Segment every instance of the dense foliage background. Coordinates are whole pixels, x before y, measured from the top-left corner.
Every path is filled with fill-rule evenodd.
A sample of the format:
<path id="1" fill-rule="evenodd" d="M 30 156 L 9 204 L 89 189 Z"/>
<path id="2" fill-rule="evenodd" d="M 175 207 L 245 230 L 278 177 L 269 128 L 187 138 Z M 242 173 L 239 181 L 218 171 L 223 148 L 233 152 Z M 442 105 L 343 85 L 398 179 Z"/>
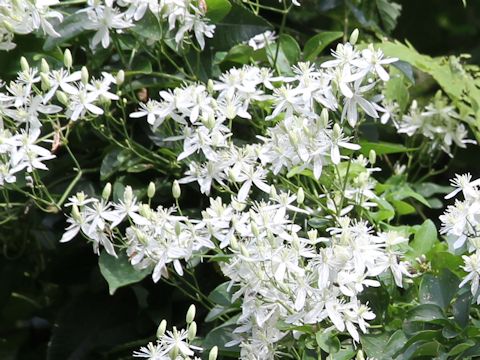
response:
<path id="1" fill-rule="evenodd" d="M 132 285 L 113 288 L 104 279 L 112 259 L 104 253 L 98 257 L 92 253 L 91 245 L 83 241 L 72 241 L 66 244 L 59 244 L 66 224 L 63 209 L 40 209 L 31 201 L 19 196 L 19 202 L 26 201 L 19 211 L 3 211 L 0 218 L 0 359 L 44 359 L 53 360 L 130 359 L 133 350 L 155 339 L 154 333 L 162 318 L 171 324 L 182 323 L 185 312 L 192 300 L 175 286 L 180 280 L 174 277 L 168 282 L 153 283 L 147 274 L 141 274 L 142 281 L 131 280 Z M 418 52 L 435 57 L 469 53 L 472 57 L 461 61 L 467 64 L 480 65 L 480 3 L 470 0 L 465 6 L 461 1 L 409 0 L 396 2 L 402 6 L 398 13 L 378 14 L 378 3 L 390 4 L 388 0 L 304 0 L 301 7 L 292 9 L 286 21 L 286 29 L 298 42 L 303 50 L 309 38 L 325 31 L 347 31 L 346 38 L 354 28 L 359 28 L 362 40 L 374 42 L 383 37 L 410 42 Z M 100 124 L 78 123 L 68 144 L 82 169 L 81 176 L 74 189 L 99 194 L 107 181 L 113 185 L 113 196 L 119 198 L 127 183 L 145 194 L 150 180 L 156 184 L 155 204 L 169 206 L 176 201 L 171 194 L 171 183 L 182 176 L 184 170 L 167 151 L 161 155 L 167 159 L 163 168 L 152 168 L 147 161 L 153 157 L 151 147 L 112 145 L 112 138 L 118 139 L 122 130 L 115 127 L 92 134 L 89 128 Z M 428 322 L 429 314 L 423 314 L 426 324 L 418 339 L 410 340 L 410 345 L 420 338 L 415 348 L 410 347 L 404 358 L 432 358 L 436 350 L 444 358 L 452 358 L 466 349 L 480 349 L 478 341 L 480 313 L 475 305 L 470 312 L 471 329 L 454 340 L 453 332 L 458 330 L 467 319 L 456 317 L 455 308 L 452 315 L 459 324 L 451 325 L 452 333 L 440 330 L 451 326 L 443 322 Z M 51 46 L 45 46 L 44 38 L 32 34 L 16 37 L 17 48 L 0 54 L 0 71 L 4 82 L 15 78 L 21 55 L 34 62 L 45 56 L 53 63 L 60 63 L 61 45 L 50 38 Z M 431 277 L 431 293 L 450 301 L 455 296 L 444 292 L 457 290 L 460 272 L 439 270 L 444 268 L 459 269 L 461 259 L 447 253 L 444 249 L 431 258 L 427 276 Z M 455 173 L 471 172 L 474 179 L 480 177 L 477 145 L 457 150 L 453 160 L 443 153 L 438 163 L 449 167 L 428 181 L 446 187 Z M 71 39 L 74 64 L 86 64 L 88 68 L 100 69 L 102 64 L 110 65 L 109 71 L 122 68 L 115 49 L 99 49 L 94 55 L 83 45 L 90 35 L 81 33 L 78 38 Z M 199 78 L 204 81 L 218 75 L 218 58 L 220 52 L 229 50 L 232 44 L 219 43 L 220 35 L 227 37 L 234 31 L 242 32 L 241 24 L 208 41 L 201 59 L 192 54 L 191 59 Z M 177 79 L 159 76 L 153 83 L 148 73 L 159 69 L 146 58 L 136 60 L 127 76 L 135 76 L 131 97 L 142 99 L 142 92 L 179 85 Z M 434 72 L 406 53 L 404 59 L 393 50 L 387 55 L 398 57 L 424 71 L 415 70 L 415 84 L 409 87 L 410 97 L 429 99 L 441 88 L 450 96 L 445 84 L 439 84 Z M 42 180 L 61 194 L 77 173 L 68 153 L 62 148 Z M 440 229 L 439 215 L 444 211 L 444 205 L 437 200 L 435 206 L 427 207 L 417 203 L 413 212 L 401 217 L 401 225 L 420 225 L 428 218 Z M 197 266 L 195 271 L 197 280 L 207 295 L 223 280 L 223 275 L 215 264 L 206 262 Z M 206 205 L 206 199 L 194 185 L 182 186 L 181 207 L 189 214 L 198 214 Z M 387 302 L 371 305 L 384 314 L 375 324 L 390 321 L 393 330 L 395 321 L 399 328 L 404 316 L 402 306 L 393 307 L 388 302 L 388 292 L 378 294 Z M 139 145 L 155 141 L 145 121 L 131 121 L 127 130 Z M 396 339 L 383 335 L 373 335 L 362 340 L 363 349 L 373 353 L 382 348 L 394 348 Z M 396 142 L 397 134 L 378 125 L 379 129 L 365 128 L 364 132 L 374 141 L 382 131 L 382 139 Z M 219 63 L 220 70 L 241 65 L 244 48 Z M 278 29 L 282 20 L 280 14 L 264 9 L 259 14 Z M 405 304 L 419 296 L 417 288 L 399 293 Z M 206 336 L 216 323 L 210 322 L 199 328 L 199 336 Z M 315 55 L 326 58 L 340 37 Z M 246 139 L 252 138 L 251 130 L 238 124 L 238 133 Z M 198 300 L 197 318 L 204 318 L 208 313 Z M 176 69 L 170 64 L 162 64 L 162 73 L 171 74 Z M 220 334 L 212 334 L 205 340 L 214 344 L 222 338 Z M 260 2 L 266 6 L 279 6 L 276 0 Z M 242 22 L 242 16 L 233 14 L 228 20 Z M 465 347 L 451 352 L 455 345 L 466 343 Z M 460 299 L 458 306 L 470 307 L 464 300 Z M 439 188 L 440 200 L 446 191 Z M 147 160 L 139 161 L 138 152 Z M 406 327 L 423 325 L 408 323 Z M 124 254 L 124 265 L 129 265 Z"/>

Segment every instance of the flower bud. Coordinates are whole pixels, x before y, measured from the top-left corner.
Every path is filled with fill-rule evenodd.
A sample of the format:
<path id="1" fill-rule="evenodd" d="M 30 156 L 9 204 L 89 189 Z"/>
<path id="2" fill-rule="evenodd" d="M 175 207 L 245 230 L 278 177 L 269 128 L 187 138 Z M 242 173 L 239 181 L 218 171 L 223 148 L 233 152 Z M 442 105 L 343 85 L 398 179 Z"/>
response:
<path id="1" fill-rule="evenodd" d="M 47 74 L 45 73 L 40 73 L 42 89 L 47 90 L 51 88 L 51 83 L 49 78 Z"/>
<path id="2" fill-rule="evenodd" d="M 65 66 L 69 69 L 71 68 L 73 63 L 72 56 L 72 55 L 69 49 L 66 49 L 64 53 L 63 61 Z"/>
<path id="3" fill-rule="evenodd" d="M 159 326 L 158 326 L 156 334 L 157 338 L 161 338 L 165 333 L 167 324 L 167 322 L 166 320 L 162 320 Z"/>
<path id="4" fill-rule="evenodd" d="M 20 61 L 21 69 L 26 72 L 30 70 L 29 64 L 26 58 L 22 56 Z"/>
<path id="5" fill-rule="evenodd" d="M 61 103 L 66 106 L 68 106 L 69 102 L 68 96 L 62 91 L 58 90 L 57 89 L 56 96 L 60 103 Z"/>
<path id="6" fill-rule="evenodd" d="M 188 332 L 187 336 L 189 341 L 193 341 L 196 335 L 197 331 L 197 325 L 195 321 L 194 321 L 192 322 L 191 322 L 188 328 Z"/>
<path id="7" fill-rule="evenodd" d="M 325 108 L 321 110 L 320 119 L 324 128 L 326 128 L 328 126 L 329 114 L 327 109 Z"/>
<path id="8" fill-rule="evenodd" d="M 230 240 L 230 246 L 232 249 L 233 250 L 238 250 L 239 248 L 238 242 L 235 236 L 233 235 L 231 235 Z"/>
<path id="9" fill-rule="evenodd" d="M 248 258 L 250 256 L 248 251 L 244 245 L 242 244 L 240 244 L 240 251 L 243 256 Z"/>
<path id="10" fill-rule="evenodd" d="M 156 190 L 155 184 L 152 182 L 150 182 L 147 189 L 147 197 L 150 199 L 154 197 Z"/>
<path id="11" fill-rule="evenodd" d="M 49 66 L 47 62 L 43 57 L 41 61 L 40 69 L 42 73 L 48 73 L 50 70 Z"/>
<path id="12" fill-rule="evenodd" d="M 215 346 L 210 350 L 208 360 L 216 360 L 218 355 L 218 348 L 219 347 Z"/>
<path id="13" fill-rule="evenodd" d="M 358 39 L 359 34 L 359 30 L 357 28 L 353 30 L 350 36 L 349 42 L 353 45 L 355 45 Z"/>
<path id="14" fill-rule="evenodd" d="M 355 358 L 357 360 L 365 360 L 364 354 L 362 350 L 359 350 Z"/>
<path id="15" fill-rule="evenodd" d="M 207 83 L 207 90 L 211 95 L 214 91 L 214 84 L 212 80 L 210 78 Z"/>
<path id="16" fill-rule="evenodd" d="M 374 149 L 371 149 L 369 153 L 369 161 L 371 165 L 374 165 L 376 161 L 376 153 Z"/>
<path id="17" fill-rule="evenodd" d="M 75 221 L 80 222 L 81 222 L 81 215 L 78 206 L 75 204 L 73 204 L 72 207 L 72 216 Z"/>
<path id="18" fill-rule="evenodd" d="M 189 308 L 186 315 L 186 320 L 187 324 L 190 324 L 194 320 L 196 312 L 196 308 L 194 304 L 191 304 Z"/>
<path id="19" fill-rule="evenodd" d="M 126 186 L 125 190 L 124 191 L 123 198 L 124 196 L 124 202 L 126 205 L 130 205 L 132 203 L 133 197 L 133 190 L 131 186 Z"/>
<path id="20" fill-rule="evenodd" d="M 9 32 L 13 33 L 18 30 L 9 22 L 5 20 L 3 20 L 2 24 Z"/>
<path id="21" fill-rule="evenodd" d="M 88 70 L 84 65 L 81 70 L 81 81 L 84 85 L 88 84 L 89 78 L 89 74 Z"/>
<path id="22" fill-rule="evenodd" d="M 180 221 L 177 221 L 175 224 L 175 233 L 177 237 L 179 237 L 181 233 L 182 229 Z"/>
<path id="23" fill-rule="evenodd" d="M 304 191 L 302 187 L 299 187 L 297 193 L 297 204 L 302 205 L 305 199 L 305 195 Z"/>
<path id="24" fill-rule="evenodd" d="M 105 186 L 102 192 L 102 197 L 104 200 L 108 200 L 111 194 L 112 186 L 110 182 L 108 182 Z"/>
<path id="25" fill-rule="evenodd" d="M 271 198 L 275 198 L 277 196 L 277 192 L 275 186 L 272 184 L 270 187 L 270 192 L 269 194 Z"/>
<path id="26" fill-rule="evenodd" d="M 117 73 L 116 78 L 116 82 L 117 86 L 121 86 L 124 82 L 125 78 L 125 72 L 122 70 L 121 70 Z"/>
<path id="27" fill-rule="evenodd" d="M 342 131 L 340 127 L 336 122 L 333 127 L 333 136 L 336 140 L 337 139 L 341 136 Z"/>
<path id="28" fill-rule="evenodd" d="M 181 189 L 179 184 L 177 180 L 176 179 L 173 183 L 172 188 L 172 194 L 174 198 L 176 200 L 180 198 L 181 194 Z"/>
<path id="29" fill-rule="evenodd" d="M 251 225 L 251 230 L 253 234 L 255 237 L 259 237 L 259 231 L 258 227 L 255 222 L 252 222 Z"/>

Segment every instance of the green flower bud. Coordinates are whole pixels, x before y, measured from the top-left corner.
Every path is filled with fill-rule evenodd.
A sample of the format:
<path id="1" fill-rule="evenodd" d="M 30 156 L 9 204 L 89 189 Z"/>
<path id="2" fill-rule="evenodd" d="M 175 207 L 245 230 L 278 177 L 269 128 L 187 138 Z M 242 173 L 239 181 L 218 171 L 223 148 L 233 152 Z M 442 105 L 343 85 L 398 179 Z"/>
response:
<path id="1" fill-rule="evenodd" d="M 46 60 L 43 58 L 42 57 L 40 69 L 42 73 L 48 73 L 50 69 L 48 64 Z"/>
<path id="2" fill-rule="evenodd" d="M 230 247 L 234 250 L 238 250 L 239 248 L 238 242 L 235 236 L 233 235 L 231 235 L 230 240 Z"/>
<path id="3" fill-rule="evenodd" d="M 359 30 L 357 28 L 353 30 L 350 36 L 349 42 L 353 45 L 355 45 L 358 39 L 359 34 Z"/>
<path id="4" fill-rule="evenodd" d="M 215 346 L 210 350 L 208 360 L 216 360 L 218 355 L 218 348 L 219 347 Z"/>
<path id="5" fill-rule="evenodd" d="M 73 63 L 72 56 L 72 55 L 69 49 L 66 49 L 64 53 L 63 61 L 65 66 L 69 69 L 71 68 Z"/>
<path id="6" fill-rule="evenodd" d="M 111 194 L 112 186 L 110 182 L 108 182 L 105 186 L 102 192 L 102 197 L 104 200 L 108 200 Z"/>
<path id="7" fill-rule="evenodd" d="M 213 85 L 214 87 L 214 85 L 212 80 L 210 78 L 207 83 L 207 90 L 211 95 L 214 91 Z"/>
<path id="8" fill-rule="evenodd" d="M 47 90 L 51 88 L 51 83 L 49 78 L 47 74 L 45 73 L 40 73 L 42 89 Z"/>
<path id="9" fill-rule="evenodd" d="M 304 191 L 302 187 L 299 187 L 298 191 L 297 192 L 297 204 L 302 205 L 305 199 L 305 195 Z"/>
<path id="10" fill-rule="evenodd" d="M 196 312 L 196 308 L 195 305 L 191 304 L 189 308 L 186 315 L 186 320 L 187 324 L 188 324 L 192 323 L 195 317 Z"/>
<path id="11" fill-rule="evenodd" d="M 21 69 L 24 71 L 29 71 L 29 68 L 30 70 L 29 64 L 26 58 L 22 56 L 20 61 Z"/>
<path id="12" fill-rule="evenodd" d="M 156 190 L 155 184 L 152 182 L 150 182 L 148 186 L 147 193 L 147 197 L 150 199 L 154 197 Z"/>
<path id="13" fill-rule="evenodd" d="M 86 85 L 87 83 L 88 85 L 89 78 L 89 74 L 88 70 L 84 65 L 81 69 L 81 82 Z"/>
<path id="14" fill-rule="evenodd" d="M 57 90 L 56 92 L 56 96 L 60 103 L 61 103 L 66 106 L 69 104 L 69 100 L 68 97 L 63 91 Z"/>
<path id="15" fill-rule="evenodd" d="M 325 129 L 328 126 L 329 114 L 327 109 L 325 108 L 321 110 L 320 119 L 323 126 Z"/>
<path id="16" fill-rule="evenodd" d="M 172 194 L 175 199 L 179 199 L 181 195 L 181 189 L 179 184 L 177 180 L 176 179 L 173 183 L 172 188 Z"/>
<path id="17" fill-rule="evenodd" d="M 128 205 L 132 203 L 133 197 L 133 190 L 131 186 L 126 186 L 125 190 L 124 191 L 123 198 L 124 196 L 124 203 Z"/>
<path id="18" fill-rule="evenodd" d="M 339 138 L 342 132 L 340 127 L 336 122 L 333 127 L 333 137 L 337 139 Z"/>
<path id="19" fill-rule="evenodd" d="M 156 335 L 159 339 L 164 335 L 166 330 L 167 322 L 166 320 L 162 320 L 160 324 L 157 329 Z"/>
<path id="20" fill-rule="evenodd" d="M 188 328 L 188 332 L 187 336 L 189 341 L 193 341 L 196 335 L 197 331 L 197 325 L 195 321 L 194 321 L 192 322 L 191 322 Z"/>
<path id="21" fill-rule="evenodd" d="M 122 70 L 121 70 L 117 73 L 116 78 L 116 82 L 117 86 L 121 86 L 124 82 L 125 78 L 125 72 Z"/>
<path id="22" fill-rule="evenodd" d="M 240 250 L 242 255 L 246 257 L 249 257 L 249 253 L 245 246 L 242 244 L 240 244 Z"/>
<path id="23" fill-rule="evenodd" d="M 72 207 L 72 216 L 75 221 L 80 222 L 81 220 L 81 215 L 78 206 L 75 204 L 73 204 Z"/>
<path id="24" fill-rule="evenodd" d="M 369 153 L 369 161 L 371 165 L 374 165 L 376 161 L 376 153 L 374 149 L 371 149 Z"/>

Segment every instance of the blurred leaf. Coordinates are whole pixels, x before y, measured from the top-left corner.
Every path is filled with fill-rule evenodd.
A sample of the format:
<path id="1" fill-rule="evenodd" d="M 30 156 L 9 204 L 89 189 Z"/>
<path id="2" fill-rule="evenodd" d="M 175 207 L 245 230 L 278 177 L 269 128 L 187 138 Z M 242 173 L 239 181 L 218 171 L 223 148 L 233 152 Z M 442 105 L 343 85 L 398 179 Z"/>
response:
<path id="1" fill-rule="evenodd" d="M 99 265 L 101 273 L 109 285 L 109 289 L 110 295 L 113 295 L 118 288 L 141 281 L 151 272 L 150 269 L 137 270 L 131 265 L 126 254 L 122 250 L 118 254 L 118 259 L 108 254 L 104 251 L 102 251 L 99 258 Z"/>
<path id="2" fill-rule="evenodd" d="M 384 0 L 376 0 L 376 4 L 384 27 L 387 32 L 391 32 L 395 28 L 397 24 L 397 20 L 401 13 L 402 6 L 399 4 L 392 1 Z"/>
<path id="3" fill-rule="evenodd" d="M 207 10 L 206 17 L 211 20 L 211 22 L 215 24 L 221 21 L 231 10 L 232 6 L 228 0 L 206 0 Z"/>
<path id="4" fill-rule="evenodd" d="M 333 354 L 338 352 L 340 348 L 340 342 L 338 338 L 330 331 L 319 330 L 315 335 L 316 340 L 318 345 L 321 349 L 329 354 Z"/>
<path id="5" fill-rule="evenodd" d="M 230 282 L 225 282 L 216 287 L 209 295 L 208 297 L 213 303 L 224 306 L 228 306 L 231 305 L 233 292 L 232 288 L 229 289 Z"/>
<path id="6" fill-rule="evenodd" d="M 375 334 L 365 334 L 361 335 L 360 340 L 363 349 L 368 356 L 369 357 L 374 358 L 378 360 L 389 360 L 393 359 L 395 354 L 402 348 L 406 341 L 406 335 L 400 330 L 398 330 L 392 334 L 387 333 Z"/>
<path id="7" fill-rule="evenodd" d="M 323 50 L 329 45 L 336 40 L 341 38 L 343 36 L 343 32 L 335 31 L 325 31 L 311 37 L 306 43 L 303 50 L 303 56 L 306 61 L 314 61 Z"/>
<path id="8" fill-rule="evenodd" d="M 435 276 L 428 274 L 423 274 L 419 289 L 419 301 L 423 304 L 435 304 L 446 310 L 450 304 L 455 295 L 458 291 L 458 286 L 460 282 L 459 278 L 447 269 L 444 269 L 439 275 Z"/>
<path id="9" fill-rule="evenodd" d="M 373 150 L 379 155 L 398 153 L 402 153 L 416 150 L 414 149 L 410 149 L 401 144 L 390 143 L 384 142 L 376 142 L 360 141 L 359 143 L 361 147 L 360 152 L 368 157 L 370 150 Z"/>
<path id="10" fill-rule="evenodd" d="M 441 308 L 434 304 L 420 304 L 409 311 L 407 315 L 408 320 L 412 321 L 425 322 L 430 322 L 440 320 L 447 320 Z"/>
<path id="11" fill-rule="evenodd" d="M 415 258 L 428 253 L 433 247 L 438 240 L 437 234 L 437 230 L 435 224 L 431 220 L 427 219 L 420 227 L 416 232 L 413 240 L 409 244 L 412 250 L 409 254 L 412 258 Z"/>
<path id="12" fill-rule="evenodd" d="M 457 323 L 461 326 L 465 328 L 468 324 L 469 320 L 470 310 L 472 295 L 469 289 L 460 295 L 459 295 L 452 305 L 452 312 Z"/>
<path id="13" fill-rule="evenodd" d="M 407 86 L 406 86 L 402 76 L 398 75 L 394 75 L 389 80 L 386 85 L 385 91 L 385 95 L 387 99 L 393 102 L 397 102 L 399 104 L 401 111 L 405 111 L 408 105 L 409 101 L 409 94 Z"/>
<path id="14" fill-rule="evenodd" d="M 216 50 L 228 50 L 233 46 L 248 40 L 257 35 L 273 28 L 267 21 L 251 12 L 242 5 L 233 2 L 231 10 L 225 18 L 216 24 L 215 36 L 212 39 L 208 40 L 207 47 L 209 45 L 213 46 Z"/>
<path id="15" fill-rule="evenodd" d="M 144 16 L 140 21 L 136 22 L 134 26 L 131 29 L 131 31 L 141 36 L 150 41 L 160 41 L 163 36 L 163 31 L 158 18 L 149 10 L 147 10 Z"/>
<path id="16" fill-rule="evenodd" d="M 84 25 L 88 20 L 88 16 L 86 12 L 77 13 L 71 14 L 65 17 L 64 21 L 57 25 L 55 29 L 61 36 L 57 37 L 48 36 L 44 44 L 43 48 L 45 51 L 49 51 L 58 46 L 74 38 L 85 30 Z"/>

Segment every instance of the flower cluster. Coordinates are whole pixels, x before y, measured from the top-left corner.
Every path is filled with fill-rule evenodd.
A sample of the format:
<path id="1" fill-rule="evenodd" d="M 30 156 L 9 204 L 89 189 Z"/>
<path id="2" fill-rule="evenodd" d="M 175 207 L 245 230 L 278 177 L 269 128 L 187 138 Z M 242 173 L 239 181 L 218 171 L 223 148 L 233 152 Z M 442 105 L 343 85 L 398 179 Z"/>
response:
<path id="1" fill-rule="evenodd" d="M 156 283 L 162 276 L 168 277 L 167 265 L 171 262 L 179 275 L 183 275 L 183 270 L 180 260 L 189 261 L 194 254 L 206 249 L 214 248 L 204 222 L 190 221 L 187 217 L 174 215 L 175 208 L 166 209 L 162 207 L 153 210 L 146 204 L 139 203 L 134 195 L 131 187 L 127 186 L 123 195 L 123 199 L 117 202 L 108 201 L 112 186 L 108 185 L 101 199 L 89 197 L 83 193 L 78 193 L 69 199 L 71 201 L 66 205 L 72 207 L 71 216 L 66 220 L 69 224 L 61 240 L 63 242 L 69 241 L 81 232 L 92 243 L 95 253 L 99 253 L 100 246 L 104 247 L 108 254 L 116 256 L 114 241 L 123 242 L 127 248 L 127 253 L 133 266 L 142 269 L 153 269 L 152 278 Z M 119 226 L 126 219 L 131 224 L 122 232 Z"/>
<path id="2" fill-rule="evenodd" d="M 463 255 L 464 264 L 463 268 L 468 274 L 461 283 L 460 287 L 471 281 L 471 291 L 473 296 L 476 297 L 477 304 L 480 304 L 479 284 L 480 280 L 480 240 L 479 236 L 480 226 L 480 179 L 472 181 L 472 177 L 469 173 L 462 175 L 458 175 L 450 182 L 456 189 L 444 198 L 449 199 L 461 192 L 464 198 L 463 201 L 456 199 L 454 205 L 449 205 L 444 213 L 440 218 L 442 225 L 441 233 L 446 234 L 447 238 L 452 245 L 453 251 L 458 252 L 468 252 L 470 255 Z"/>
<path id="3" fill-rule="evenodd" d="M 0 50 L 11 50 L 16 46 L 13 40 L 15 34 L 28 34 L 40 29 L 46 34 L 55 37 L 60 35 L 54 29 L 53 23 L 62 21 L 63 17 L 60 12 L 52 10 L 49 7 L 60 3 L 59 0 L 19 0 L 14 1 L 8 0 L 0 0 Z"/>
<path id="4" fill-rule="evenodd" d="M 178 330 L 174 325 L 171 330 L 166 330 L 167 323 L 164 319 L 160 324 L 157 331 L 157 338 L 156 343 L 150 342 L 147 346 L 141 347 L 139 351 L 134 351 L 133 356 L 150 360 L 198 360 L 202 359 L 194 354 L 203 350 L 202 348 L 192 344 L 195 338 L 197 330 L 197 326 L 194 320 L 196 310 L 194 305 L 191 305 L 187 312 L 186 317 L 187 329 Z M 215 346 L 210 351 L 208 360 L 216 360 L 219 349 Z"/>
<path id="5" fill-rule="evenodd" d="M 428 104 L 423 110 L 414 99 L 411 105 L 409 113 L 400 117 L 400 119 L 394 123 L 397 128 L 399 133 L 406 133 L 409 137 L 419 134 L 428 139 L 429 150 L 441 150 L 446 153 L 451 157 L 453 156 L 451 150 L 453 144 L 461 148 L 465 148 L 467 143 L 477 143 L 473 140 L 467 139 L 468 131 L 464 124 L 461 122 L 462 118 L 455 110 L 454 106 L 448 104 L 447 100 L 438 93 L 433 102 Z"/>
<path id="6" fill-rule="evenodd" d="M 80 13 L 87 12 L 87 22 L 83 25 L 85 29 L 95 31 L 95 35 L 91 38 L 91 47 L 95 48 L 101 43 L 102 47 L 107 48 L 111 43 L 110 32 L 115 32 L 120 33 L 133 26 L 144 17 L 147 11 L 149 11 L 160 20 L 168 22 L 168 31 L 173 34 L 175 42 L 179 47 L 192 31 L 198 43 L 203 50 L 205 43 L 205 37 L 212 38 L 215 26 L 208 23 L 208 19 L 205 16 L 206 9 L 202 6 L 203 2 L 194 0 L 184 0 L 180 1 L 174 0 L 140 0 L 107 0 L 103 2 L 95 0 L 88 0 L 88 6 L 78 11 Z"/>

